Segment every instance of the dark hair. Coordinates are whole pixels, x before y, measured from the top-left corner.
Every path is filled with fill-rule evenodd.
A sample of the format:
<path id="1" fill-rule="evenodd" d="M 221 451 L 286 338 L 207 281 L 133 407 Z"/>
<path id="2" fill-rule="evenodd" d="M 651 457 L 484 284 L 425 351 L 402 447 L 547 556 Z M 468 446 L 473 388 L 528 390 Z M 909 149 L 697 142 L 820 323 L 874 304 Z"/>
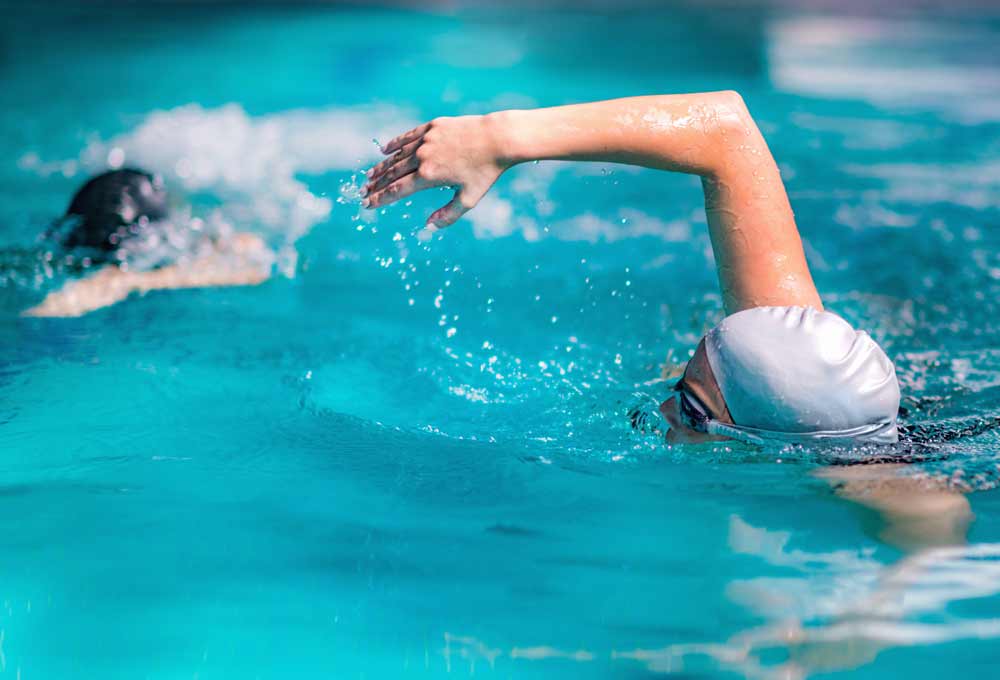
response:
<path id="1" fill-rule="evenodd" d="M 67 248 L 84 247 L 107 252 L 115 250 L 123 239 L 143 229 L 150 222 L 167 217 L 167 195 L 160 178 L 141 170 L 133 169 L 120 169 L 103 173 L 87 181 L 74 196 L 67 210 L 63 222 L 67 223 L 67 229 L 62 229 L 62 243 Z"/>

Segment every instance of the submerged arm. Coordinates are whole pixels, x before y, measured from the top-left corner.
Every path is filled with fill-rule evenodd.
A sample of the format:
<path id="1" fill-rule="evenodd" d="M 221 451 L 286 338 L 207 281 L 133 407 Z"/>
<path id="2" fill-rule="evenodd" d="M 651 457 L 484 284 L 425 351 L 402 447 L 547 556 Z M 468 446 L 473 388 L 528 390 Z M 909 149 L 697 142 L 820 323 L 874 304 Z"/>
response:
<path id="1" fill-rule="evenodd" d="M 58 290 L 48 294 L 40 304 L 23 312 L 21 316 L 48 317 L 76 317 L 120 302 L 134 293 L 144 294 L 154 290 L 231 286 L 257 285 L 270 277 L 270 263 L 265 255 L 268 251 L 262 240 L 254 234 L 240 233 L 212 251 L 188 262 L 168 265 L 151 271 L 134 271 L 124 270 L 115 265 L 106 265 L 88 277 L 68 283 Z"/>
<path id="2" fill-rule="evenodd" d="M 966 495 L 951 486 L 947 479 L 935 477 L 916 477 L 906 473 L 906 466 L 899 464 L 871 464 L 851 467 L 826 467 L 817 472 L 817 476 L 833 484 L 837 494 L 871 513 L 876 522 L 868 525 L 879 539 L 904 551 L 915 551 L 932 547 L 964 544 L 974 515 Z"/>
<path id="3" fill-rule="evenodd" d="M 424 188 L 453 185 L 458 190 L 453 200 L 431 215 L 428 226 L 435 229 L 452 224 L 480 200 L 503 171 L 520 162 L 551 159 L 615 162 L 699 175 L 703 183 L 708 221 L 726 312 L 766 305 L 822 306 L 807 266 L 800 239 L 779 171 L 763 138 L 738 94 L 731 92 L 639 97 L 544 109 L 504 111 L 487 115 L 436 119 L 392 140 L 383 150 L 391 156 L 371 170 L 364 190 L 366 208 L 385 205 Z"/>

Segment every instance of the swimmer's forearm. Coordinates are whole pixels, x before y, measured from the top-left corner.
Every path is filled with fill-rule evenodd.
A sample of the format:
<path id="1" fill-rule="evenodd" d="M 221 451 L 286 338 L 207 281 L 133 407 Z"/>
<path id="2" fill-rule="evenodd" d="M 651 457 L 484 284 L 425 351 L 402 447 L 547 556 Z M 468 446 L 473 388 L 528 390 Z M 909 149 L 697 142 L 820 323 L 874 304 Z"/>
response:
<path id="1" fill-rule="evenodd" d="M 723 172 L 736 147 L 762 142 L 739 95 L 734 92 L 711 92 L 707 93 L 638 97 L 542 109 L 503 111 L 488 115 L 505 165 L 537 160 L 577 160 L 614 162 L 707 176 Z"/>

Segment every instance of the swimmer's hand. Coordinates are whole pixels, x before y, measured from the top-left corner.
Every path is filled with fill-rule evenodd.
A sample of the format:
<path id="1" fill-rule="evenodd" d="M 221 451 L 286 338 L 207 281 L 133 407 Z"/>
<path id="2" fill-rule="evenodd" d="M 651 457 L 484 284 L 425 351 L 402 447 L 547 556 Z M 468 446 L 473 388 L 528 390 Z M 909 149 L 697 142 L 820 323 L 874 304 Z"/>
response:
<path id="1" fill-rule="evenodd" d="M 224 241 L 213 244 L 212 250 L 187 262 L 173 264 L 149 271 L 132 271 L 120 269 L 117 265 L 106 265 L 88 277 L 68 282 L 60 289 L 48 294 L 40 304 L 21 313 L 23 317 L 77 317 L 122 301 L 134 293 L 144 294 L 150 291 L 157 290 L 209 287 L 257 285 L 270 277 L 272 255 L 264 242 L 256 234 L 238 233 Z"/>
<path id="2" fill-rule="evenodd" d="M 362 189 L 363 207 L 374 208 L 390 204 L 417 191 L 433 187 L 450 186 L 456 189 L 453 199 L 428 217 L 427 226 L 431 231 L 451 225 L 480 201 L 497 179 L 512 163 L 505 157 L 497 118 L 493 114 L 484 116 L 470 116 L 437 118 L 391 140 L 382 150 L 390 157 L 368 170 L 368 181 Z"/>

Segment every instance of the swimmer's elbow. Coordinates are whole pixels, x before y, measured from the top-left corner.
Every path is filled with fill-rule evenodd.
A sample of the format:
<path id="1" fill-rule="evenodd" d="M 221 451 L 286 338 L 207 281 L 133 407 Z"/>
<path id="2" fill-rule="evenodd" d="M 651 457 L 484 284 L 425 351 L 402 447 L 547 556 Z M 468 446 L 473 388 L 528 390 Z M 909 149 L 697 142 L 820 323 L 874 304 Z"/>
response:
<path id="1" fill-rule="evenodd" d="M 718 137 L 732 149 L 744 148 L 751 139 L 759 136 L 758 128 L 745 102 L 740 94 L 732 89 L 714 93 L 714 119 L 716 123 L 714 131 Z"/>
<path id="2" fill-rule="evenodd" d="M 736 90 L 724 90 L 714 93 L 719 110 L 731 117 L 736 117 L 742 119 L 750 119 L 749 111 L 741 95 Z"/>
<path id="3" fill-rule="evenodd" d="M 666 127 L 657 125 L 657 131 L 666 130 L 667 134 L 660 138 L 662 155 L 666 160 L 666 168 L 699 175 L 706 178 L 737 180 L 744 176 L 748 160 L 759 159 L 764 146 L 763 139 L 741 95 L 735 89 L 687 95 L 662 95 L 662 110 L 673 112 L 672 124 Z"/>
<path id="4" fill-rule="evenodd" d="M 715 139 L 715 152 L 710 175 L 717 177 L 731 171 L 738 175 L 744 174 L 748 162 L 755 167 L 762 159 L 774 164 L 764 139 L 742 96 L 734 89 L 712 93 L 715 125 L 712 129 Z"/>

